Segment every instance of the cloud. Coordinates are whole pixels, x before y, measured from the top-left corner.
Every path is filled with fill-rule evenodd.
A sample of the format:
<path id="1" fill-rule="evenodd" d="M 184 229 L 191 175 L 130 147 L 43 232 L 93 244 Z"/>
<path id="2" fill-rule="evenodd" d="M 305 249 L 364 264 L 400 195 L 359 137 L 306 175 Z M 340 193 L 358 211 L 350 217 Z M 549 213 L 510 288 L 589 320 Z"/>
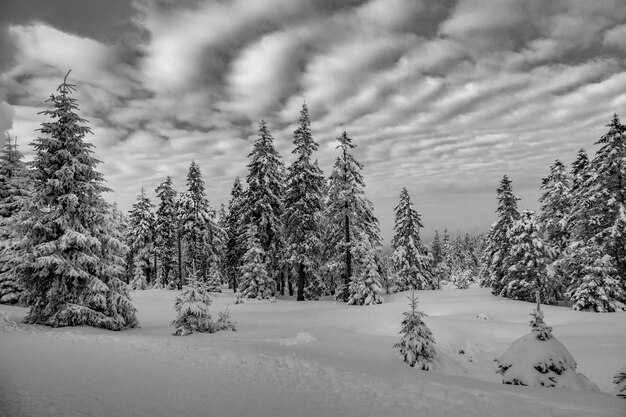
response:
<path id="1" fill-rule="evenodd" d="M 626 10 L 619 0 L 592 2 L 584 0 L 421 1 L 415 0 L 360 0 L 341 2 L 328 0 L 208 1 L 141 0 L 118 7 L 131 13 L 117 24 L 89 27 L 89 21 L 100 22 L 98 15 L 82 9 L 78 15 L 85 22 L 64 24 L 47 6 L 19 13 L 20 18 L 0 26 L 0 45 L 7 44 L 8 63 L 0 68 L 0 124 L 29 143 L 42 120 L 43 102 L 71 67 L 71 81 L 77 83 L 81 115 L 89 120 L 101 168 L 123 209 L 130 208 L 141 185 L 151 192 L 168 174 L 182 191 L 190 162 L 195 159 L 201 166 L 213 204 L 227 201 L 234 176 L 245 176 L 248 151 L 260 120 L 265 118 L 287 163 L 293 159 L 291 139 L 304 100 L 311 110 L 313 135 L 321 145 L 316 157 L 328 174 L 336 154 L 336 138 L 345 129 L 357 144 L 356 155 L 364 164 L 368 195 L 372 196 L 386 238 L 390 238 L 394 204 L 403 185 L 408 187 L 427 226 L 427 234 L 437 229 L 475 229 L 492 223 L 497 183 L 505 172 L 513 178 L 515 191 L 525 197 L 521 207 L 536 208 L 540 179 L 556 157 L 568 163 L 581 146 L 593 152 L 592 144 L 600 137 L 612 113 L 621 113 L 626 105 L 626 64 L 622 39 L 626 33 Z"/>

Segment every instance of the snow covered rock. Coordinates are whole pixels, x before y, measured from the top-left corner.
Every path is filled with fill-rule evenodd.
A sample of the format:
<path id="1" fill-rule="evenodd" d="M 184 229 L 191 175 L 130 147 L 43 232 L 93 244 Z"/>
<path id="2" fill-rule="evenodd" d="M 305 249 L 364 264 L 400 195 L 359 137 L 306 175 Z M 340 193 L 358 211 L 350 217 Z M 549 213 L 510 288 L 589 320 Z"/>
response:
<path id="1" fill-rule="evenodd" d="M 485 313 L 480 313 L 476 315 L 476 318 L 483 320 L 489 320 L 489 318 L 487 314 Z"/>
<path id="2" fill-rule="evenodd" d="M 533 311 L 531 323 L 532 331 L 516 340 L 504 354 L 496 360 L 498 364 L 498 373 L 502 374 L 504 384 L 578 389 L 583 390 L 598 390 L 597 386 L 584 375 L 576 372 L 577 363 L 564 345 L 551 334 L 552 329 L 543 322 L 543 312 L 538 309 Z"/>

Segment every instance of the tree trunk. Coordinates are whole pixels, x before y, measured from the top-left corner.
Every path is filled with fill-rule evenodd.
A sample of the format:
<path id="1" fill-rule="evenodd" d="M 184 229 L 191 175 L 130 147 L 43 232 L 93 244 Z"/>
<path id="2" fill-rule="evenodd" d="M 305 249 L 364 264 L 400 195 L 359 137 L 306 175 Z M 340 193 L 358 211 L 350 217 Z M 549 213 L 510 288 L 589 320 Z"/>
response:
<path id="1" fill-rule="evenodd" d="M 283 296 L 285 295 L 285 279 L 284 275 L 285 275 L 283 270 L 281 270 L 280 275 L 279 281 L 280 283 L 280 295 Z"/>
<path id="2" fill-rule="evenodd" d="M 346 213 L 345 218 L 345 233 L 346 251 L 345 255 L 346 261 L 346 274 L 344 278 L 344 293 L 347 297 L 348 289 L 350 282 L 352 274 L 352 260 L 350 246 L 350 232 L 349 217 Z"/>
<path id="3" fill-rule="evenodd" d="M 294 295 L 292 279 L 289 279 L 289 277 L 287 278 L 288 286 L 288 290 L 289 296 L 293 296 Z"/>
<path id="4" fill-rule="evenodd" d="M 180 232 L 177 232 L 177 239 L 178 261 L 178 289 L 181 290 L 183 286 L 182 262 L 182 244 L 181 239 Z"/>
<path id="5" fill-rule="evenodd" d="M 299 263 L 298 270 L 298 280 L 297 297 L 297 301 L 304 301 L 304 287 L 306 279 L 305 278 L 305 270 L 304 265 L 303 263 Z"/>

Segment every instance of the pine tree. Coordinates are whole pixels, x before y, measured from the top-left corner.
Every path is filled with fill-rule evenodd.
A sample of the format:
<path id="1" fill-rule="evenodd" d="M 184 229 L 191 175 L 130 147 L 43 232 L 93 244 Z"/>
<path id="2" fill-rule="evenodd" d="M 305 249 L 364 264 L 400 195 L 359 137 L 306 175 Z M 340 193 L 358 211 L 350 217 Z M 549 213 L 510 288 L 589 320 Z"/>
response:
<path id="1" fill-rule="evenodd" d="M 518 219 L 519 215 L 517 205 L 518 198 L 513 193 L 510 179 L 505 174 L 497 191 L 498 206 L 496 211 L 498 218 L 491 227 L 486 238 L 486 247 L 481 261 L 482 267 L 481 271 L 482 283 L 485 286 L 491 286 L 493 294 L 499 294 L 502 290 L 504 285 L 503 278 L 505 271 L 504 263 L 509 255 L 510 243 L 508 232 L 514 221 Z"/>
<path id="2" fill-rule="evenodd" d="M 620 121 L 616 114 L 608 125 L 609 130 L 597 143 L 600 147 L 591 163 L 580 157 L 573 169 L 579 170 L 574 178 L 573 195 L 573 205 L 568 222 L 572 237 L 567 255 L 563 261 L 563 267 L 572 279 L 566 294 L 576 298 L 578 308 L 605 311 L 619 310 L 626 300 L 626 222 L 622 214 L 626 199 L 624 187 L 626 183 L 626 128 Z M 613 280 L 617 279 L 622 291 L 616 291 Z M 596 288 L 595 285 L 607 285 L 607 288 Z M 592 300 L 587 297 L 601 297 Z M 610 272 L 610 268 L 615 268 L 615 272 Z M 580 284 L 585 286 L 578 291 Z"/>
<path id="3" fill-rule="evenodd" d="M 372 246 L 370 239 L 365 232 L 361 232 L 356 238 L 356 244 L 353 251 L 360 261 L 353 280 L 352 279 L 348 287 L 348 297 L 347 304 L 352 305 L 364 305 L 381 304 L 383 301 L 379 294 L 381 291 L 381 279 L 379 271 L 379 264 L 376 258 L 376 253 L 377 249 Z"/>
<path id="4" fill-rule="evenodd" d="M 265 255 L 258 238 L 256 226 L 249 225 L 246 235 L 246 245 L 247 249 L 242 259 L 242 264 L 240 268 L 240 273 L 241 277 L 238 291 L 244 297 L 249 298 L 266 299 L 272 297 L 275 292 L 275 282 L 271 278 L 268 272 L 264 261 Z"/>
<path id="5" fill-rule="evenodd" d="M 431 331 L 423 321 L 424 313 L 417 310 L 417 298 L 414 292 L 412 292 L 409 305 L 411 309 L 410 311 L 403 313 L 404 317 L 399 334 L 402 336 L 400 342 L 394 344 L 394 348 L 399 349 L 401 357 L 409 366 L 428 371 L 433 370 L 433 365 L 436 360 L 435 341 Z"/>
<path id="6" fill-rule="evenodd" d="M 622 398 L 626 399 L 626 366 L 624 366 L 614 375 L 614 379 L 613 381 L 615 386 L 614 391 L 615 395 Z"/>
<path id="7" fill-rule="evenodd" d="M 323 205 L 321 192 L 324 184 L 324 177 L 316 162 L 312 162 L 312 155 L 319 148 L 311 134 L 308 108 L 304 103 L 300 116 L 300 124 L 294 133 L 293 143 L 295 147 L 293 153 L 297 155 L 296 159 L 288 169 L 287 178 L 287 187 L 285 191 L 285 221 L 287 252 L 289 256 L 289 262 L 292 266 L 297 276 L 297 301 L 305 301 L 305 291 L 307 299 L 317 299 L 324 290 L 324 284 L 318 273 L 320 245 L 319 221 Z"/>
<path id="8" fill-rule="evenodd" d="M 414 208 L 407 189 L 403 188 L 400 195 L 399 202 L 395 209 L 395 222 L 394 229 L 395 233 L 392 242 L 394 266 L 397 276 L 396 285 L 397 291 L 434 289 L 433 279 L 426 251 L 420 240 L 419 230 L 423 227 L 420 216 Z"/>
<path id="9" fill-rule="evenodd" d="M 225 255 L 227 272 L 230 277 L 228 286 L 232 285 L 233 290 L 236 291 L 238 287 L 237 279 L 239 274 L 239 270 L 245 250 L 245 241 L 246 231 L 244 219 L 245 219 L 245 203 L 246 197 L 239 178 L 240 177 L 236 177 L 232 187 L 227 216 L 225 220 L 226 231 Z"/>
<path id="10" fill-rule="evenodd" d="M 246 202 L 248 208 L 246 212 L 247 218 L 245 223 L 256 227 L 262 249 L 266 255 L 264 261 L 267 271 L 275 282 L 282 284 L 282 272 L 280 266 L 284 244 L 283 233 L 283 199 L 285 168 L 281 157 L 273 145 L 274 140 L 270 133 L 265 121 L 261 121 L 258 132 L 258 136 L 253 145 L 252 151 L 248 156 L 251 160 L 248 167 Z"/>
<path id="11" fill-rule="evenodd" d="M 159 280 L 167 288 L 175 288 L 174 275 L 177 265 L 177 239 L 178 229 L 176 199 L 178 193 L 174 190 L 171 177 L 167 176 L 166 180 L 161 183 L 155 190 L 157 196 L 160 200 L 156 213 L 155 226 L 155 242 L 156 250 L 160 263 L 159 276 Z"/>
<path id="12" fill-rule="evenodd" d="M 58 89 L 59 95 L 54 95 L 48 100 L 54 108 L 41 112 L 53 120 L 42 124 L 40 130 L 43 136 L 33 142 L 36 153 L 33 163 L 34 173 L 34 187 L 32 203 L 21 216 L 22 239 L 14 245 L 28 255 L 13 266 L 22 278 L 22 282 L 34 302 L 25 322 L 55 326 L 88 325 L 115 330 L 137 326 L 136 311 L 132 305 L 125 285 L 120 279 L 123 273 L 123 258 L 126 248 L 119 235 L 110 215 L 111 207 L 104 202 L 101 194 L 109 190 L 102 185 L 103 177 L 95 168 L 99 161 L 92 156 L 92 145 L 83 140 L 90 130 L 76 112 L 78 108 L 76 99 L 70 97 L 76 86 L 67 83 L 67 75 Z"/>
<path id="13" fill-rule="evenodd" d="M 184 263 L 187 270 L 191 270 L 194 264 L 197 269 L 199 281 L 206 282 L 210 265 L 217 261 L 216 246 L 216 241 L 219 237 L 220 232 L 215 221 L 215 212 L 211 207 L 206 196 L 205 186 L 199 166 L 193 161 L 190 166 L 187 176 L 187 191 L 181 194 L 178 204 L 178 217 L 182 235 L 182 241 L 184 252 Z"/>
<path id="14" fill-rule="evenodd" d="M 543 313 L 540 308 L 538 294 L 537 297 L 537 307 L 531 314 L 531 332 L 515 341 L 507 351 L 496 360 L 498 367 L 497 373 L 503 374 L 503 384 L 533 386 L 599 390 L 584 374 L 576 373 L 577 365 L 573 357 L 563 344 L 552 335 L 552 328 L 546 325 L 543 319 Z"/>
<path id="15" fill-rule="evenodd" d="M 15 270 L 11 268 L 11 264 L 18 262 L 22 254 L 15 250 L 11 250 L 12 242 L 19 238 L 19 227 L 17 219 L 20 212 L 26 208 L 31 192 L 30 180 L 26 165 L 23 161 L 23 156 L 17 148 L 16 141 L 7 132 L 7 141 L 0 153 L 0 303 L 11 303 L 26 302 L 26 295 L 19 281 L 19 277 Z M 4 252 L 3 248 L 8 248 Z"/>
<path id="16" fill-rule="evenodd" d="M 194 267 L 190 272 L 188 277 L 187 284 L 176 298 L 174 307 L 177 313 L 177 318 L 171 323 L 175 328 L 174 336 L 186 336 L 195 332 L 212 332 L 213 328 L 213 322 L 209 311 L 209 307 L 212 302 L 210 294 L 204 284 L 198 281 L 197 273 Z"/>
<path id="17" fill-rule="evenodd" d="M 571 188 L 570 181 L 565 170 L 565 166 L 557 159 L 554 164 L 550 167 L 550 174 L 542 179 L 542 188 L 543 193 L 538 201 L 542 204 L 538 219 L 542 228 L 544 241 L 551 247 L 555 257 L 560 256 L 567 246 L 569 241 L 569 234 L 566 225 L 567 216 L 569 215 L 571 202 Z"/>
<path id="18" fill-rule="evenodd" d="M 624 289 L 620 285 L 613 258 L 608 255 L 603 255 L 599 246 L 594 243 L 594 238 L 586 243 L 572 246 L 571 251 L 571 258 L 576 261 L 570 265 L 579 267 L 581 271 L 575 271 L 575 276 L 565 296 L 572 301 L 574 310 L 602 312 L 612 312 L 625 310 L 626 306 L 620 300 L 625 299 Z"/>
<path id="19" fill-rule="evenodd" d="M 431 244 L 431 251 L 433 258 L 433 265 L 435 266 L 439 264 L 442 260 L 442 245 L 438 231 L 437 229 L 434 236 L 433 241 Z"/>
<path id="20" fill-rule="evenodd" d="M 515 221 L 509 230 L 508 237 L 510 244 L 508 255 L 503 264 L 505 270 L 501 282 L 503 287 L 499 295 L 509 298 L 526 301 L 533 301 L 535 297 L 535 292 L 539 290 L 542 300 L 549 304 L 553 304 L 557 301 L 552 283 L 549 279 L 546 267 L 549 261 L 549 251 L 543 242 L 534 212 L 524 210 L 519 219 Z"/>
<path id="21" fill-rule="evenodd" d="M 222 282 L 222 277 L 217 264 L 213 263 L 209 269 L 206 287 L 209 292 L 222 292 L 221 284 Z"/>
<path id="22" fill-rule="evenodd" d="M 359 269 L 362 259 L 353 259 L 355 241 L 362 232 L 369 241 L 372 246 L 379 246 L 381 241 L 378 221 L 373 213 L 373 205 L 366 197 L 364 191 L 365 184 L 362 173 L 363 165 L 353 156 L 352 151 L 356 146 L 345 131 L 337 139 L 339 143 L 340 155 L 336 158 L 333 170 L 330 176 L 325 213 L 330 225 L 329 246 L 336 250 L 330 261 L 338 265 L 343 277 L 343 283 L 337 290 L 335 296 L 337 300 L 347 301 L 350 295 L 348 290 L 355 270 Z"/>
<path id="23" fill-rule="evenodd" d="M 130 284 L 132 289 L 139 290 L 147 289 L 150 280 L 151 273 L 153 269 L 151 264 L 155 248 L 155 233 L 154 235 L 155 221 L 154 216 L 152 212 L 153 206 L 150 200 L 146 195 L 142 186 L 140 194 L 137 197 L 136 203 L 134 203 L 129 216 L 130 229 L 128 235 L 129 240 L 128 244 L 133 254 L 133 278 Z"/>

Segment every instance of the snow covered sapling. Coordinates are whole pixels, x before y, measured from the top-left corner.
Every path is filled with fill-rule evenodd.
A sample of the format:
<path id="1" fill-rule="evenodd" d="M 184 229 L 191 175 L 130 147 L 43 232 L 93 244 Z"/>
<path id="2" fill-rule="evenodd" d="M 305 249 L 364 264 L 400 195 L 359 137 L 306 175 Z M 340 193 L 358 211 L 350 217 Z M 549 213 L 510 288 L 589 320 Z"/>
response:
<path id="1" fill-rule="evenodd" d="M 577 365 L 574 359 L 565 346 L 552 335 L 552 328 L 546 325 L 543 319 L 543 313 L 538 302 L 537 307 L 531 314 L 532 318 L 530 322 L 532 332 L 516 340 L 504 354 L 496 360 L 498 367 L 497 373 L 502 374 L 504 384 L 516 385 L 599 390 L 585 375 L 576 372 Z"/>
<path id="2" fill-rule="evenodd" d="M 417 310 L 417 298 L 413 291 L 411 297 L 409 297 L 411 310 L 404 313 L 400 334 L 403 338 L 393 347 L 399 349 L 401 358 L 412 367 L 416 367 L 420 369 L 429 371 L 433 369 L 433 363 L 436 359 L 436 352 L 434 346 L 435 342 L 431 331 L 427 326 L 422 319 L 426 314 Z"/>
<path id="3" fill-rule="evenodd" d="M 197 332 L 211 332 L 213 327 L 209 310 L 211 303 L 211 297 L 205 286 L 198 281 L 195 268 L 190 272 L 187 285 L 184 287 L 182 292 L 176 297 L 175 308 L 178 317 L 171 323 L 175 328 L 174 336 L 185 336 Z"/>
<path id="4" fill-rule="evenodd" d="M 615 383 L 614 393 L 619 397 L 626 399 L 626 366 L 624 366 L 615 374 L 613 382 Z"/>

